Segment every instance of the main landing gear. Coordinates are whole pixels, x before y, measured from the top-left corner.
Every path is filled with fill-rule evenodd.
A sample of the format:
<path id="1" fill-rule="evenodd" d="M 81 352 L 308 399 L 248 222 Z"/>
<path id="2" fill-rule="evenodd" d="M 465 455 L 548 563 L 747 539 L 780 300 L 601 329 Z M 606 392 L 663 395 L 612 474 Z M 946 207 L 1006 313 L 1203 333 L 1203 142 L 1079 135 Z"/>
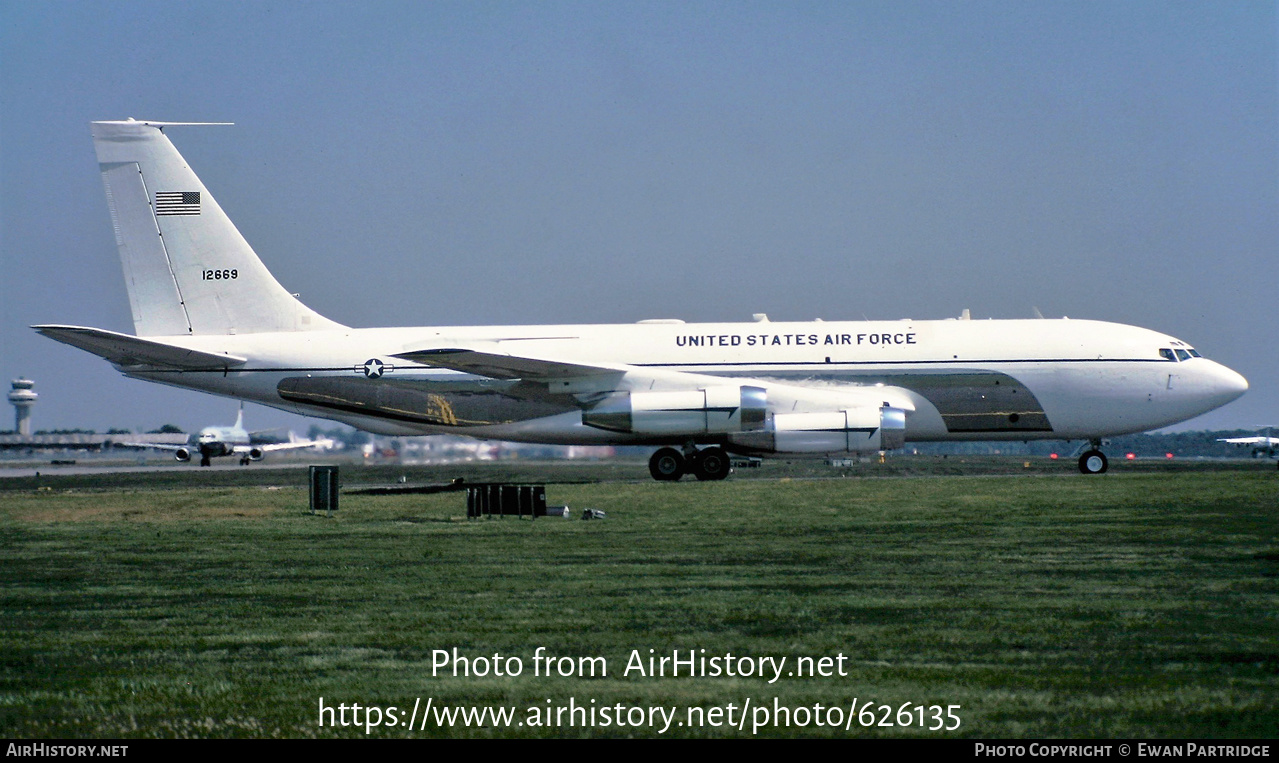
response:
<path id="1" fill-rule="evenodd" d="M 1108 469 L 1108 461 L 1105 455 L 1099 449 L 1101 443 L 1095 440 L 1091 442 L 1091 449 L 1085 452 L 1079 457 L 1078 466 L 1080 472 L 1087 475 L 1091 475 L 1105 473 Z"/>
<path id="2" fill-rule="evenodd" d="M 657 450 L 650 459 L 649 470 L 654 479 L 661 481 L 678 481 L 686 472 L 690 472 L 700 480 L 721 480 L 726 478 L 731 470 L 731 464 L 728 454 L 722 447 L 712 447 L 700 450 L 693 448 L 682 453 L 674 448 L 667 447 Z"/>

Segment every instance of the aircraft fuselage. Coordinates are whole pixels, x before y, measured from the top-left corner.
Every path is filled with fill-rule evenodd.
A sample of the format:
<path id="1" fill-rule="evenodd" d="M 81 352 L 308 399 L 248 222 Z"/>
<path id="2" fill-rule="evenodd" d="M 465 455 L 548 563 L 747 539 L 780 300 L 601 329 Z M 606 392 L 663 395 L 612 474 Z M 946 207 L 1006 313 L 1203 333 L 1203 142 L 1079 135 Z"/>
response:
<path id="1" fill-rule="evenodd" d="M 1166 357 L 1189 344 L 1147 329 L 1095 320 L 910 320 L 857 322 L 647 323 L 614 325 L 390 328 L 155 338 L 174 345 L 248 358 L 243 366 L 219 370 L 189 371 L 121 368 L 127 375 L 252 401 L 301 414 L 334 419 L 387 435 L 451 433 L 508 440 L 573 444 L 678 442 L 685 439 L 608 431 L 582 424 L 582 402 L 563 395 L 504 394 L 518 383 L 417 364 L 396 355 L 435 348 L 486 346 L 509 354 L 732 378 L 739 377 L 834 390 L 881 388 L 909 398 L 906 440 L 1085 439 L 1149 430 L 1191 418 L 1238 397 L 1248 386 L 1240 375 L 1204 357 Z"/>

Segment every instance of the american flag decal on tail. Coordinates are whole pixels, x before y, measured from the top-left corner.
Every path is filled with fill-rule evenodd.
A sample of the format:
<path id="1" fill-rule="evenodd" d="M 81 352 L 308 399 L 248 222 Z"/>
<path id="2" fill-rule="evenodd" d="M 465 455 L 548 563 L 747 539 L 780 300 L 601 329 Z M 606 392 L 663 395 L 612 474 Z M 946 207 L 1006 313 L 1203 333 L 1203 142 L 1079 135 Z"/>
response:
<path id="1" fill-rule="evenodd" d="M 201 193 L 196 191 L 194 192 L 156 192 L 155 197 L 155 212 L 156 216 L 173 215 L 200 215 Z"/>

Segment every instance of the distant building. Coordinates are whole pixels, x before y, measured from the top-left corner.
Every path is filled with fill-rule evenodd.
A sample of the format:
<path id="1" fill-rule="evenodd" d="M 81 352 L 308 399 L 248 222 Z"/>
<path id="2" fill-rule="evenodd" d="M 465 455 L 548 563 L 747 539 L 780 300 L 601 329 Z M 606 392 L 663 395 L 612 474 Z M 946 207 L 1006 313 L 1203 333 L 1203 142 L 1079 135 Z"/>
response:
<path id="1" fill-rule="evenodd" d="M 38 394 L 33 391 L 34 381 L 23 378 L 12 380 L 12 389 L 7 398 L 15 409 L 15 424 L 13 433 L 0 434 L 0 451 L 70 450 L 106 451 L 117 445 L 139 440 L 138 436 L 122 431 L 114 431 L 105 435 L 87 431 L 75 430 L 51 433 L 34 434 L 31 422 L 31 410 L 38 398 Z M 146 441 L 179 445 L 187 443 L 188 435 L 180 432 L 172 434 L 152 434 L 145 437 Z"/>
<path id="2" fill-rule="evenodd" d="M 33 392 L 34 381 L 24 378 L 20 378 L 12 381 L 12 391 L 8 394 L 8 399 L 15 409 L 15 432 L 20 435 L 30 436 L 32 432 L 31 421 L 31 409 L 38 398 L 38 394 Z"/>

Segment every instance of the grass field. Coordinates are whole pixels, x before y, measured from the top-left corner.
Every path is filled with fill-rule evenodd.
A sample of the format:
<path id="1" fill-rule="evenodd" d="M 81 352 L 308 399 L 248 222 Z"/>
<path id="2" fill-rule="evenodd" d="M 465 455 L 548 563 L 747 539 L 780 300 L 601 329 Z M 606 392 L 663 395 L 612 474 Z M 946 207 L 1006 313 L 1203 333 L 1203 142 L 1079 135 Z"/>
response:
<path id="1" fill-rule="evenodd" d="M 462 495 L 344 496 L 337 516 L 310 516 L 302 485 L 89 489 L 75 482 L 11 483 L 0 495 L 0 733 L 8 737 L 365 736 L 366 727 L 319 728 L 319 703 L 399 708 L 405 718 L 414 703 L 516 707 L 515 724 L 371 727 L 368 736 L 658 736 L 658 727 L 519 726 L 528 709 L 579 705 L 677 708 L 676 725 L 691 707 L 827 707 L 893 709 L 892 726 L 831 726 L 764 725 L 759 736 L 1090 737 L 1272 737 L 1279 728 L 1279 478 L 1271 471 L 1116 471 L 1099 478 L 1054 474 L 817 479 L 763 477 L 714 483 L 611 482 L 547 486 L 550 502 L 606 510 L 607 520 L 465 520 Z M 631 650 L 783 658 L 844 656 L 845 675 L 806 677 L 624 677 Z M 455 648 L 466 656 L 520 657 L 525 671 L 518 677 L 431 675 L 434 650 Z M 533 676 L 534 649 L 553 655 L 606 658 L 607 677 Z M 959 705 L 960 729 L 947 732 L 895 725 L 901 705 Z M 705 724 L 667 727 L 665 736 L 750 736 L 755 715 L 741 729 Z"/>

